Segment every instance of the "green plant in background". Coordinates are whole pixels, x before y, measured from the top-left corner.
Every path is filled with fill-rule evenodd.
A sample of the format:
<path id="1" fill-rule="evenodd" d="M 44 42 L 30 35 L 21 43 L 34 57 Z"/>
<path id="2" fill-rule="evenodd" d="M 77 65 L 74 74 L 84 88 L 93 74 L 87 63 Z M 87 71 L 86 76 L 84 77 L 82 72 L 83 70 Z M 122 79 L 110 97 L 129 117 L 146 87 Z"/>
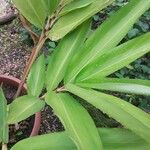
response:
<path id="1" fill-rule="evenodd" d="M 33 49 L 31 56 L 24 73 L 22 81 L 19 88 L 20 89 L 27 76 L 28 95 L 16 99 L 8 108 L 8 116 L 5 118 L 6 111 L 2 113 L 5 119 L 5 124 L 13 124 L 25 119 L 39 110 L 44 107 L 44 102 L 37 99 L 45 100 L 46 103 L 51 106 L 58 117 L 59 117 L 65 128 L 64 132 L 43 135 L 26 139 L 17 143 L 11 150 L 25 150 L 29 149 L 34 150 L 46 150 L 50 149 L 59 150 L 69 150 L 73 149 L 90 150 L 113 150 L 117 149 L 122 150 L 142 149 L 147 150 L 150 148 L 150 133 L 148 132 L 150 128 L 150 117 L 147 113 L 127 102 L 121 99 L 103 92 L 104 90 L 138 94 L 139 95 L 150 95 L 150 81 L 138 79 L 110 78 L 108 76 L 126 66 L 138 58 L 144 55 L 150 51 L 150 32 L 119 45 L 120 42 L 125 36 L 139 17 L 150 7 L 150 0 L 143 0 L 132 0 L 123 7 L 117 12 L 112 15 L 97 29 L 88 37 L 87 36 L 91 22 L 90 18 L 95 14 L 113 2 L 113 0 L 61 0 L 56 1 L 48 0 L 44 1 L 38 0 L 25 1 L 14 0 L 15 5 L 19 9 L 23 16 L 29 20 L 33 24 L 39 28 L 43 29 L 41 36 L 38 43 Z M 122 124 L 125 128 L 121 129 L 96 128 L 95 124 L 85 108 L 77 101 L 77 96 L 91 104 Z M 43 55 L 37 58 L 36 62 L 33 64 L 36 57 L 48 37 L 53 41 L 60 40 L 54 52 L 49 59 L 48 66 L 45 68 L 45 59 Z M 46 87 L 47 92 L 43 94 L 41 90 Z M 4 129 L 0 128 L 3 134 Z M 4 145 L 8 142 L 3 141 Z M 42 97 L 38 98 L 42 93 Z M 17 95 L 19 95 L 19 89 Z M 31 69 L 29 74 L 30 67 Z"/>
<path id="2" fill-rule="evenodd" d="M 109 76 L 109 77 L 118 78 L 130 78 L 145 79 L 149 79 L 150 77 L 150 72 L 149 53 L 140 58 L 129 65 L 117 71 Z M 150 21 L 150 10 L 149 10 L 144 13 L 129 31 L 127 34 L 120 43 L 123 43 L 129 40 L 141 35 L 150 30 L 149 19 Z M 93 17 L 94 22 L 92 28 L 94 29 L 100 24 L 107 18 L 112 15 L 121 7 L 127 4 L 128 0 L 117 0 L 114 4 L 108 7 Z M 150 109 L 149 96 L 141 96 L 133 94 L 123 94 L 114 92 L 111 94 L 114 94 L 122 98 L 140 108 L 148 112 L 150 112 Z M 142 100 L 145 99 L 144 101 Z"/>

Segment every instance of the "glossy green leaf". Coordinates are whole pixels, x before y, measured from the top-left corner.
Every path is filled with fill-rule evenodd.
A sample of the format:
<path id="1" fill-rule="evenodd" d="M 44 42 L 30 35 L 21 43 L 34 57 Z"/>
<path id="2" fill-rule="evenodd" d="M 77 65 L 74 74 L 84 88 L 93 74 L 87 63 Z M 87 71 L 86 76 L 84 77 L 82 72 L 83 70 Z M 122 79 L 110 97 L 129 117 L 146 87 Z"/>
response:
<path id="1" fill-rule="evenodd" d="M 60 16 L 64 15 L 74 10 L 85 7 L 91 4 L 94 0 L 76 0 L 71 3 L 65 6 L 61 12 L 60 11 Z"/>
<path id="2" fill-rule="evenodd" d="M 147 143 L 142 139 L 130 131 L 129 131 L 125 129 L 113 129 L 101 128 L 99 129 L 98 129 L 100 134 L 102 138 L 102 141 L 104 146 L 104 150 L 149 150 L 150 145 Z M 63 132 L 59 133 L 55 133 L 38 136 L 26 139 L 19 142 L 13 147 L 12 148 L 11 150 L 28 150 L 29 146 L 31 150 L 50 150 L 48 149 L 55 150 L 77 150 L 77 148 L 67 135 L 66 132 Z"/>
<path id="3" fill-rule="evenodd" d="M 90 25 L 90 21 L 87 21 L 80 26 L 74 31 L 63 38 L 56 49 L 52 58 L 52 63 L 50 62 L 48 66 L 48 69 L 46 77 L 47 79 L 47 84 L 48 90 L 52 90 L 55 89 L 62 80 L 64 76 L 69 63 L 72 58 L 74 54 L 78 52 L 78 50 L 84 42 L 85 40 L 86 35 Z"/>
<path id="4" fill-rule="evenodd" d="M 74 29 L 86 20 L 88 19 L 101 10 L 107 6 L 112 3 L 113 0 L 97 0 L 90 5 L 86 7 L 79 9 L 76 10 L 65 15 L 60 18 L 49 33 L 49 37 L 50 39 L 55 41 L 60 39 L 66 35 L 68 33 Z"/>
<path id="5" fill-rule="evenodd" d="M 39 111 L 44 107 L 45 103 L 45 102 L 38 99 L 34 97 L 30 96 L 23 96 L 18 98 L 9 105 L 8 119 L 7 122 L 9 124 L 14 124 L 19 122 L 29 117 Z"/>
<path id="6" fill-rule="evenodd" d="M 102 145 L 98 132 L 92 119 L 88 113 L 85 108 L 84 108 L 74 99 L 69 95 L 67 94 L 57 94 L 54 92 L 49 92 L 46 96 L 46 101 L 54 110 L 54 111 L 58 117 L 59 117 L 65 128 L 68 135 L 74 142 L 78 148 L 78 149 L 83 150 L 102 150 Z"/>
<path id="7" fill-rule="evenodd" d="M 8 141 L 8 132 L 7 117 L 7 101 L 4 95 L 2 88 L 0 86 L 0 142 L 7 143 Z"/>
<path id="8" fill-rule="evenodd" d="M 45 80 L 45 60 L 44 55 L 41 55 L 36 61 L 33 65 L 28 76 L 27 81 L 27 85 L 28 89 L 27 87 L 28 94 L 33 96 L 38 97 L 41 93 L 42 90 L 44 86 Z"/>
<path id="9" fill-rule="evenodd" d="M 87 80 L 83 82 L 79 83 L 76 84 L 83 87 L 93 88 L 94 89 L 106 90 L 118 92 L 128 93 L 135 94 L 146 95 L 150 95 L 150 81 L 148 80 L 132 79 L 127 79 L 123 78 L 119 79 L 115 78 L 105 78 L 103 79 Z"/>
<path id="10" fill-rule="evenodd" d="M 115 48 L 110 50 L 105 50 L 108 52 L 106 53 L 100 57 L 99 57 L 90 64 L 85 67 L 79 74 L 77 77 L 78 79 L 76 80 L 81 81 L 91 79 L 104 77 L 109 75 L 122 68 L 125 67 L 138 58 L 149 52 L 150 52 L 150 33 L 147 33 L 137 38 L 127 42 Z"/>
<path id="11" fill-rule="evenodd" d="M 123 100 L 116 97 L 99 92 L 89 89 L 85 89 L 74 85 L 72 84 L 68 84 L 66 87 L 68 91 L 80 97 L 90 103 L 94 106 L 110 116 L 111 117 L 115 119 L 127 128 L 131 130 L 135 133 L 140 136 L 148 142 L 150 143 L 150 132 L 148 132 L 150 128 L 150 115 L 140 109 L 129 103 Z"/>
<path id="12" fill-rule="evenodd" d="M 48 2 L 44 0 L 45 1 L 41 0 L 13 0 L 13 2 L 17 8 L 26 19 L 27 17 L 28 21 L 29 21 L 33 24 L 39 28 L 42 28 L 44 26 L 45 22 L 45 21 L 47 14 L 45 7 L 45 4 L 44 3 Z"/>
<path id="13" fill-rule="evenodd" d="M 71 63 L 66 76 L 66 82 L 70 82 L 74 81 L 75 78 L 82 69 L 97 57 L 103 55 L 106 51 L 106 49 L 109 49 L 114 47 L 119 44 L 119 43 L 127 33 L 132 26 L 136 21 L 150 6 L 150 2 L 149 0 L 145 0 L 144 3 L 140 0 L 130 0 L 130 2 L 113 15 L 104 22 L 89 38 L 86 42 L 83 48 L 81 49 L 75 62 Z"/>

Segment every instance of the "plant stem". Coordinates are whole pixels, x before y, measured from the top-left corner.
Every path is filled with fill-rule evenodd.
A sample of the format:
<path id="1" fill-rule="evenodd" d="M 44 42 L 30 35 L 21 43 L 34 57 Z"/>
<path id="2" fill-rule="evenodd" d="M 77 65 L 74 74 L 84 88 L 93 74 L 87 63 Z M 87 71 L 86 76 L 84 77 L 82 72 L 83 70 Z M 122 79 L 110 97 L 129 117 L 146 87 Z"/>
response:
<path id="1" fill-rule="evenodd" d="M 66 5 L 63 4 L 63 0 L 62 0 L 59 5 L 55 12 L 49 17 L 47 23 L 45 27 L 45 34 L 48 38 L 48 34 L 49 32 L 52 28 L 58 19 L 59 18 L 59 14 L 64 7 Z"/>
<path id="2" fill-rule="evenodd" d="M 62 87 L 58 88 L 55 90 L 57 93 L 66 91 L 65 87 L 63 85 Z"/>
<path id="3" fill-rule="evenodd" d="M 21 21 L 23 26 L 29 33 L 34 43 L 35 46 L 39 40 L 39 36 L 34 32 L 32 30 L 31 24 L 30 23 L 25 17 L 20 14 L 19 13 L 19 17 Z"/>
<path id="4" fill-rule="evenodd" d="M 62 10 L 65 5 L 61 4 L 63 3 L 61 2 L 58 7 L 58 8 L 54 13 L 53 15 L 49 17 L 46 24 L 44 29 L 43 30 L 38 43 L 37 46 L 36 45 L 33 49 L 30 57 L 24 71 L 23 76 L 20 83 L 17 91 L 14 97 L 14 99 L 18 97 L 20 95 L 22 87 L 31 68 L 31 67 L 37 56 L 39 52 L 43 46 L 45 42 L 48 37 L 48 34 L 49 32 L 52 28 L 55 23 L 58 19 L 59 14 L 61 10 Z"/>
<path id="5" fill-rule="evenodd" d="M 8 145 L 3 143 L 2 146 L 2 150 L 8 150 L 7 146 Z"/>
<path id="6" fill-rule="evenodd" d="M 46 37 L 43 36 L 39 41 L 36 47 L 33 48 L 32 52 L 25 68 L 24 71 L 22 78 L 17 91 L 14 98 L 17 98 L 19 96 L 23 85 L 30 70 L 32 65 L 36 58 L 39 52 L 43 46 L 44 42 L 45 44 Z"/>

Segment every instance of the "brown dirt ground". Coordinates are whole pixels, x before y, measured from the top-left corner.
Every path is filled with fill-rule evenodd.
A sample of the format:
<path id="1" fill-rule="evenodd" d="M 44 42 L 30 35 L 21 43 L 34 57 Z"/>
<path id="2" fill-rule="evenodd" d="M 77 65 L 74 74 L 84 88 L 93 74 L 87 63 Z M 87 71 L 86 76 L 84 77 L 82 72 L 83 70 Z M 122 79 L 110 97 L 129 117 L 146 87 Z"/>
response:
<path id="1" fill-rule="evenodd" d="M 28 58 L 30 54 L 31 49 L 28 45 L 23 43 L 19 34 L 19 30 L 21 27 L 21 26 L 20 22 L 16 19 L 11 24 L 3 25 L 5 26 L 0 26 L 0 74 L 12 75 L 13 76 L 20 78 L 21 75 L 24 67 Z"/>

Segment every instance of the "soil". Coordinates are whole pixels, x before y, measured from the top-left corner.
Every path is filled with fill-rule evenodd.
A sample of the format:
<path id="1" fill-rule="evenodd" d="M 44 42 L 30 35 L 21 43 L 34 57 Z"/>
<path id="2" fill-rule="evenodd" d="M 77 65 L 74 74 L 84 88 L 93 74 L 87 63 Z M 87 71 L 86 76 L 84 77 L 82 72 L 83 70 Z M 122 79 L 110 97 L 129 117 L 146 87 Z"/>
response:
<path id="1" fill-rule="evenodd" d="M 18 124 L 19 129 L 17 129 L 16 130 L 15 125 L 10 125 L 9 128 L 9 139 L 8 148 L 10 148 L 16 143 L 21 140 L 26 138 L 29 137 L 32 130 L 32 129 L 34 122 L 34 116 L 32 116 L 27 119 L 23 121 Z M 3 84 L 2 87 L 4 91 L 5 96 L 7 100 L 7 104 L 10 104 L 12 101 L 17 89 L 14 87 L 7 85 Z"/>
<path id="2" fill-rule="evenodd" d="M 42 112 L 42 121 L 41 125 L 40 132 L 39 134 L 43 134 L 47 133 L 56 132 L 63 131 L 64 129 L 63 125 L 62 124 L 58 118 L 53 112 L 52 108 L 48 107 L 50 106 L 45 106 L 44 110 Z"/>
<path id="3" fill-rule="evenodd" d="M 31 47 L 30 47 L 22 41 L 22 37 L 20 35 L 20 30 L 22 27 L 17 18 L 16 20 L 15 20 L 9 24 L 1 26 L 0 27 L 0 68 L 0 74 L 2 74 L 11 75 L 15 77 L 20 78 L 21 75 L 23 71 L 24 65 L 25 67 L 26 62 L 29 57 L 31 49 Z"/>

